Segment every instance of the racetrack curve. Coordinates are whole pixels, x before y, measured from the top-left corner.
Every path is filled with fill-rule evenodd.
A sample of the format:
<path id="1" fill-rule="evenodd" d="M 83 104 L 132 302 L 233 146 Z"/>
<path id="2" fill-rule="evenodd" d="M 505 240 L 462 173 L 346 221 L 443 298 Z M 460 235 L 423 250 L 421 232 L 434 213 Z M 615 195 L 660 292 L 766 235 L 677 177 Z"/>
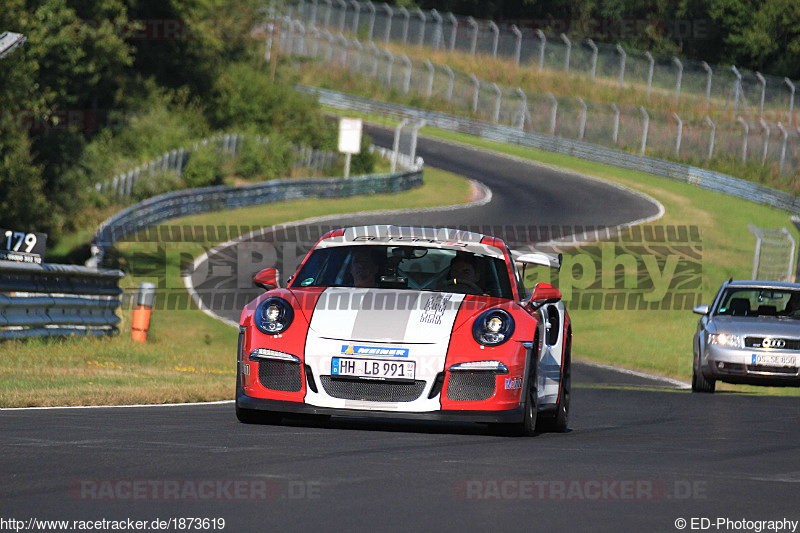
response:
<path id="1" fill-rule="evenodd" d="M 794 397 L 759 397 L 727 393 L 697 396 L 659 381 L 574 363 L 570 432 L 523 438 L 492 437 L 482 425 L 366 421 L 342 418 L 329 421 L 289 420 L 281 426 L 242 425 L 235 420 L 233 403 L 195 406 L 75 409 L 0 410 L 0 467 L 5 482 L 0 487 L 0 518 L 82 520 L 225 518 L 225 531 L 571 531 L 677 531 L 676 519 L 800 520 L 796 499 L 800 496 L 800 405 Z M 557 224 L 618 225 L 657 214 L 657 207 L 635 194 L 553 171 L 427 139 L 419 145 L 427 164 L 455 171 L 487 184 L 495 194 L 488 205 L 450 211 L 392 217 L 347 217 L 336 224 L 407 223 L 418 225 L 524 225 Z M 207 277 L 198 279 L 195 286 L 224 289 L 232 286 Z M 228 309 L 225 316 L 238 320 L 238 310 Z"/>

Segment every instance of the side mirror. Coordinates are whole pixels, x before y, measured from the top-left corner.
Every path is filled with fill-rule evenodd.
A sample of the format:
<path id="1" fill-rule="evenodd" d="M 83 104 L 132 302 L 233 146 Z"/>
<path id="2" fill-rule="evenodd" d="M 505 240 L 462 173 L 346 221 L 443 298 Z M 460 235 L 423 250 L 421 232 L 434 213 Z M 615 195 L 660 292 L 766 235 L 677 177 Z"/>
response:
<path id="1" fill-rule="evenodd" d="M 254 278 L 254 286 L 262 288 L 266 290 L 271 290 L 278 287 L 279 272 L 278 269 L 272 268 L 268 268 L 259 272 Z"/>
<path id="2" fill-rule="evenodd" d="M 709 306 L 707 305 L 698 305 L 693 307 L 693 312 L 700 315 L 708 315 L 709 313 Z"/>
<path id="3" fill-rule="evenodd" d="M 530 297 L 531 302 L 541 305 L 547 303 L 554 303 L 561 299 L 562 295 L 559 289 L 548 283 L 541 282 L 534 287 L 532 296 Z"/>

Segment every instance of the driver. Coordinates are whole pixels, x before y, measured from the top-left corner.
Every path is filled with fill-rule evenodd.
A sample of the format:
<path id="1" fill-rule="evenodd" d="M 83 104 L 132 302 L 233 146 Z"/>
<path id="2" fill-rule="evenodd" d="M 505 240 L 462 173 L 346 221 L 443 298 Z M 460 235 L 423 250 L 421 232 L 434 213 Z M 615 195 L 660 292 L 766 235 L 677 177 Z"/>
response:
<path id="1" fill-rule="evenodd" d="M 480 260 L 476 255 L 459 253 L 451 261 L 449 272 L 449 280 L 461 282 L 475 286 L 475 288 L 480 289 Z M 475 291 L 473 288 L 469 294 L 481 294 L 482 290 Z"/>

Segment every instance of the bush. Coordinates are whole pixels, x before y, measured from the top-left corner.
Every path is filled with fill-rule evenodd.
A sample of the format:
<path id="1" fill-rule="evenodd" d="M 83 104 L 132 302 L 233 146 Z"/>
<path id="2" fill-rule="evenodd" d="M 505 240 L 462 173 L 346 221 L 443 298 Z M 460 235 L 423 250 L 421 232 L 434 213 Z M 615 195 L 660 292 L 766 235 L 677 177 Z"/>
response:
<path id="1" fill-rule="evenodd" d="M 183 178 L 188 188 L 193 188 L 204 187 L 222 184 L 224 173 L 223 169 L 224 157 L 213 142 L 205 146 L 200 146 L 197 151 L 192 152 L 184 169 L 184 173 Z"/>
<path id="2" fill-rule="evenodd" d="M 184 180 L 174 171 L 168 170 L 166 171 L 161 171 L 151 174 L 144 174 L 133 184 L 131 192 L 131 202 L 139 202 L 157 195 L 184 188 Z"/>
<path id="3" fill-rule="evenodd" d="M 371 138 L 364 132 L 361 139 L 360 153 L 352 156 L 351 161 L 351 175 L 356 175 L 369 174 L 373 173 L 378 157 L 377 153 L 373 153 L 369 150 L 372 143 Z"/>

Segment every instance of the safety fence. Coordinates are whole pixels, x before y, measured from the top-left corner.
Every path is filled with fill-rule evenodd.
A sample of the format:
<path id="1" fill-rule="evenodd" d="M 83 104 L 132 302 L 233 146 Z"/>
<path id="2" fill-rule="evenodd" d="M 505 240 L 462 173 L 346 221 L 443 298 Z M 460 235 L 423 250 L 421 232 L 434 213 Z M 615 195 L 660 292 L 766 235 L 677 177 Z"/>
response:
<path id="1" fill-rule="evenodd" d="M 636 19 L 523 19 L 496 21 L 479 19 L 431 10 L 413 9 L 368 1 L 344 0 L 300 0 L 289 13 L 308 23 L 371 41 L 426 47 L 432 50 L 461 51 L 472 55 L 481 54 L 509 60 L 518 65 L 527 65 L 539 71 L 547 69 L 581 75 L 593 83 L 617 84 L 620 89 L 633 86 L 646 88 L 646 98 L 656 93 L 667 94 L 677 99 L 691 100 L 706 107 L 717 106 L 732 109 L 736 112 L 783 122 L 787 127 L 798 124 L 794 116 L 795 81 L 785 77 L 765 75 L 732 66 L 723 66 L 626 48 L 614 42 L 646 37 L 649 32 L 672 33 L 688 39 L 707 40 L 713 38 L 709 21 L 660 21 Z"/>
<path id="2" fill-rule="evenodd" d="M 382 174 L 373 174 L 343 178 L 295 178 L 269 181 L 241 186 L 217 186 L 176 191 L 162 194 L 130 206 L 117 213 L 102 223 L 94 235 L 92 246 L 93 257 L 86 264 L 95 267 L 101 263 L 105 251 L 119 241 L 130 237 L 143 230 L 170 219 L 203 213 L 262 205 L 275 202 L 311 198 L 337 198 L 365 194 L 394 193 L 421 186 L 424 163 L 419 157 L 413 160 L 406 154 L 394 154 L 385 148 L 374 148 L 383 158 L 394 157 L 403 170 Z"/>
<path id="3" fill-rule="evenodd" d="M 48 336 L 79 335 L 111 335 L 118 332 L 116 325 L 120 320 L 115 313 L 121 302 L 122 289 L 117 285 L 123 274 L 120 270 L 102 270 L 72 265 L 45 264 L 41 265 L 0 260 L 0 339 L 7 339 Z"/>
<path id="4" fill-rule="evenodd" d="M 400 92 L 436 98 L 485 120 L 515 126 L 524 131 L 540 132 L 696 165 L 715 158 L 727 159 L 771 167 L 781 174 L 790 176 L 800 171 L 800 128 L 793 119 L 793 113 L 754 113 L 741 95 L 742 106 L 733 106 L 730 113 L 715 119 L 701 113 L 691 117 L 682 117 L 676 113 L 640 106 L 599 102 L 572 96 L 530 91 L 519 87 L 506 87 L 431 61 L 412 60 L 406 54 L 394 54 L 374 40 L 380 33 L 375 29 L 363 42 L 349 33 L 331 33 L 331 20 L 337 20 L 335 13 L 328 19 L 323 15 L 320 28 L 310 21 L 319 20 L 319 11 L 314 17 L 307 4 L 301 4 L 305 22 L 287 17 L 282 17 L 278 45 L 286 52 L 316 58 L 328 65 L 369 76 Z M 351 30 L 352 26 L 344 25 L 345 32 Z M 352 12 L 358 3 L 351 2 Z"/>
<path id="5" fill-rule="evenodd" d="M 245 139 L 245 135 L 236 133 L 213 136 L 194 143 L 191 147 L 175 149 L 166 152 L 161 156 L 120 174 L 104 182 L 97 182 L 94 187 L 95 192 L 113 201 L 126 204 L 130 203 L 135 184 L 143 179 L 153 178 L 168 172 L 173 172 L 178 176 L 182 176 L 191 155 L 199 149 L 206 146 L 213 146 L 226 157 L 235 158 L 241 149 L 242 143 Z M 339 153 L 314 149 L 310 147 L 294 146 L 293 168 L 306 168 L 316 171 L 325 171 L 333 167 L 339 157 Z M 266 137 L 255 136 L 255 141 L 260 144 L 266 145 L 270 140 Z"/>
<path id="6" fill-rule="evenodd" d="M 297 90 L 316 95 L 321 104 L 335 108 L 399 119 L 408 118 L 423 120 L 430 126 L 445 130 L 476 135 L 490 140 L 521 145 L 577 157 L 628 169 L 637 170 L 688 183 L 710 190 L 779 208 L 800 215 L 800 198 L 751 182 L 720 173 L 653 157 L 613 149 L 589 143 L 536 132 L 524 131 L 518 128 L 470 118 L 375 100 L 321 88 L 298 86 Z"/>
<path id="7" fill-rule="evenodd" d="M 786 227 L 779 230 L 768 230 L 749 224 L 748 229 L 756 238 L 752 273 L 751 277 L 755 280 L 770 280 L 790 282 L 794 281 L 794 273 L 793 268 L 795 257 L 796 241 Z"/>

